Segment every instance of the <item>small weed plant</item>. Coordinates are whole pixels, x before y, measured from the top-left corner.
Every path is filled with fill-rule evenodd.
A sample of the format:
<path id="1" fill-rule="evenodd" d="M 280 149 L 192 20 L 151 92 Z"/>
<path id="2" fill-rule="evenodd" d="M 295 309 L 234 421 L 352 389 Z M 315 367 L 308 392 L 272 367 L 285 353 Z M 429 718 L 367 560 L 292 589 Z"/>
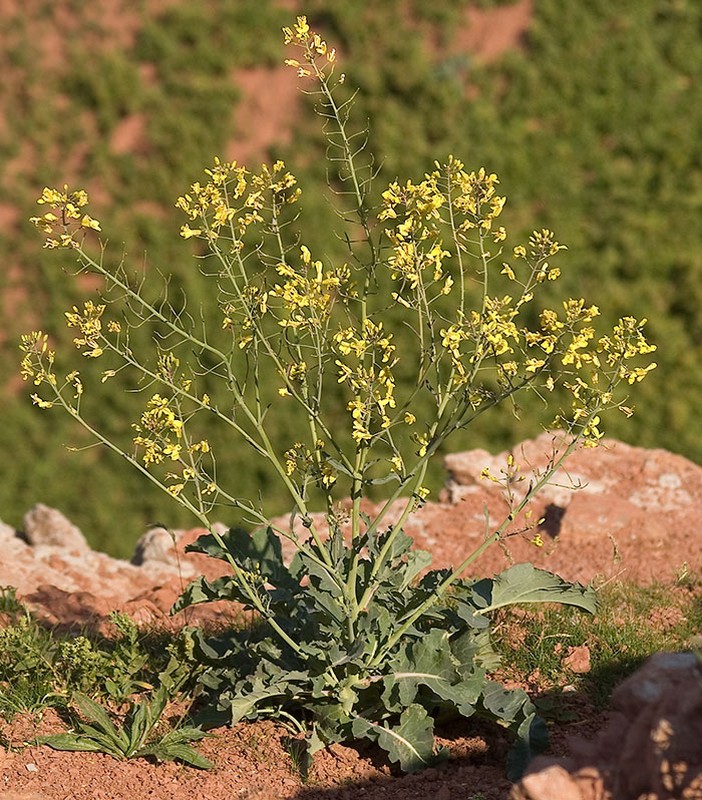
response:
<path id="1" fill-rule="evenodd" d="M 377 193 L 364 131 L 354 130 L 349 116 L 354 98 L 338 68 L 335 51 L 301 18 L 283 33 L 294 57 L 287 61 L 317 103 L 328 145 L 329 181 L 348 253 L 348 263 L 329 263 L 310 251 L 297 224 L 301 188 L 281 160 L 254 171 L 219 158 L 176 204 L 187 217 L 180 234 L 194 243 L 202 272 L 212 280 L 212 306 L 191 311 L 167 289 L 155 300 L 142 279 L 94 252 L 89 239 L 102 225 L 88 213 L 86 192 L 46 188 L 38 201 L 47 210 L 32 221 L 46 236 L 46 247 L 75 253 L 80 270 L 102 275 L 106 287 L 99 303 L 89 301 L 65 314 L 75 345 L 89 363 L 102 363 L 102 382 L 119 374 L 146 397 L 128 448 L 92 421 L 82 373 L 60 371 L 48 334 L 38 330 L 23 337 L 22 375 L 37 387 L 32 399 L 41 409 L 62 408 L 107 447 L 126 459 L 210 530 L 191 548 L 228 563 L 231 573 L 215 581 L 195 580 L 175 608 L 221 599 L 238 601 L 258 615 L 263 625 L 217 637 L 194 633 L 194 651 L 204 667 L 200 681 L 214 715 L 231 722 L 272 716 L 305 737 L 306 758 L 328 743 L 366 738 L 377 742 L 403 770 L 417 770 L 443 755 L 435 746 L 433 728 L 437 714 L 479 715 L 495 720 L 515 735 L 509 771 L 516 775 L 534 748 L 542 744 L 544 730 L 528 697 L 486 677 L 498 658 L 490 643 L 490 612 L 516 603 L 559 602 L 594 611 L 594 592 L 522 563 L 491 579 L 469 580 L 460 577 L 487 549 L 519 534 L 541 544 L 535 522 L 524 522 L 528 505 L 576 447 L 598 445 L 603 414 L 613 409 L 631 415 L 621 388 L 640 382 L 655 365 L 645 358 L 655 349 L 642 334 L 645 321 L 626 316 L 605 336 L 594 332 L 598 308 L 574 297 L 551 309 L 538 301 L 543 287 L 560 276 L 553 261 L 564 248 L 546 228 L 507 251 L 497 176 L 483 168 L 469 172 L 458 158 L 449 157 L 418 180 L 395 181 Z M 529 391 L 558 400 L 549 424 L 559 429 L 548 466 L 524 480 L 512 458 L 501 475 L 484 475 L 504 486 L 508 507 L 503 521 L 488 521 L 479 547 L 458 556 L 455 568 L 429 570 L 430 554 L 412 549 L 404 524 L 429 496 L 425 483 L 428 462 L 456 431 L 467 429 L 493 408 Z M 231 447 L 226 434 L 243 443 L 270 467 L 289 492 L 292 508 L 288 524 L 270 525 L 261 502 L 237 495 L 235 480 L 217 472 L 217 449 Z M 146 326 L 153 331 L 151 352 L 134 352 L 130 333 Z M 224 508 L 246 524 L 220 535 L 212 521 Z M 222 437 L 204 439 L 197 427 L 205 417 L 221 424 Z M 370 512 L 364 501 L 385 488 L 385 499 Z M 285 562 L 281 541 L 288 540 L 295 555 Z M 399 329 L 405 332 L 402 349 L 394 343 Z"/>
<path id="2" fill-rule="evenodd" d="M 175 723 L 167 722 L 163 716 L 172 700 L 180 700 L 181 707 L 190 708 L 198 668 L 191 659 L 190 637 L 186 631 L 167 644 L 141 632 L 131 618 L 114 612 L 110 617 L 115 637 L 106 641 L 87 632 L 59 634 L 38 624 L 18 600 L 10 587 L 0 588 L 0 599 L 8 619 L 0 628 L 0 716 L 10 720 L 18 713 L 41 713 L 46 707 L 54 707 L 71 717 L 74 731 L 40 738 L 42 742 L 56 749 L 107 752 L 116 758 L 151 757 L 161 761 L 178 760 L 200 768 L 208 768 L 212 765 L 193 748 L 192 744 L 207 735 L 199 728 L 187 723 L 184 714 Z"/>
<path id="3" fill-rule="evenodd" d="M 157 730 L 169 701 L 178 693 L 187 676 L 182 669 L 182 663 L 172 657 L 166 669 L 159 677 L 159 685 L 150 696 L 130 703 L 129 711 L 123 720 L 115 721 L 102 705 L 81 692 L 73 692 L 72 703 L 79 713 L 74 720 L 74 732 L 63 733 L 39 738 L 39 742 L 60 750 L 92 752 L 105 752 L 119 760 L 140 757 L 152 757 L 159 761 L 170 761 L 179 760 L 196 767 L 207 770 L 213 764 L 197 752 L 190 743 L 203 739 L 207 734 L 197 727 L 179 725 L 161 733 Z"/>

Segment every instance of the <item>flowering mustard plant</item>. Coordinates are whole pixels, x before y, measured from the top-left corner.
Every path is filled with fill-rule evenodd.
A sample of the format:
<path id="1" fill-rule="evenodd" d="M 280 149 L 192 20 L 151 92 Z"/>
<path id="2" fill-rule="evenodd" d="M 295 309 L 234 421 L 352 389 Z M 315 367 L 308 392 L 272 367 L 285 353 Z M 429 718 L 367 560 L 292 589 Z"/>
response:
<path id="1" fill-rule="evenodd" d="M 598 308 L 577 297 L 549 309 L 538 303 L 541 284 L 558 280 L 561 269 L 552 263 L 566 248 L 545 228 L 508 250 L 498 176 L 485 169 L 469 170 L 452 155 L 418 180 L 394 181 L 378 195 L 373 194 L 373 172 L 349 127 L 350 102 L 339 100 L 345 76 L 336 74 L 336 54 L 302 16 L 283 35 L 296 56 L 286 61 L 316 93 L 341 200 L 340 220 L 353 227 L 346 263 L 333 263 L 304 244 L 304 234 L 290 232 L 302 194 L 294 175 L 281 160 L 255 171 L 218 158 L 175 204 L 187 218 L 179 233 L 207 254 L 202 271 L 214 287 L 213 307 L 200 313 L 210 330 L 166 301 L 152 304 L 122 269 L 92 257 L 84 236 L 101 225 L 86 213 L 86 193 L 45 189 L 39 201 L 51 210 L 31 220 L 47 237 L 45 246 L 73 248 L 81 268 L 103 276 L 107 290 L 125 300 L 129 311 L 118 320 L 107 298 L 66 313 L 77 350 L 90 359 L 107 361 L 103 382 L 132 369 L 149 388 L 129 453 L 100 432 L 82 413 L 83 384 L 77 370 L 58 378 L 56 354 L 41 330 L 22 337 L 22 376 L 38 387 L 31 399 L 43 409 L 59 406 L 196 516 L 211 531 L 192 547 L 227 562 L 232 574 L 212 583 L 200 578 L 185 593 L 176 607 L 217 599 L 237 600 L 266 620 L 268 635 L 230 633 L 220 639 L 198 638 L 200 657 L 208 668 L 202 681 L 215 710 L 231 721 L 270 715 L 305 733 L 309 755 L 329 742 L 365 737 L 376 741 L 405 769 L 417 769 L 439 756 L 432 737 L 434 711 L 496 717 L 514 733 L 516 744 L 510 769 L 515 775 L 544 733 L 526 695 L 506 690 L 486 678 L 496 659 L 489 642 L 488 612 L 513 602 L 560 601 L 593 611 L 592 591 L 521 564 L 490 580 L 464 580 L 460 575 L 490 546 L 519 533 L 541 547 L 535 521 L 520 529 L 516 520 L 576 446 L 597 447 L 607 411 L 632 412 L 620 390 L 641 381 L 655 365 L 645 359 L 655 349 L 643 336 L 645 321 L 626 316 L 606 336 L 595 333 Z M 485 474 L 505 487 L 506 519 L 488 523 L 480 547 L 459 556 L 455 569 L 426 571 L 431 557 L 412 548 L 404 522 L 428 497 L 425 479 L 429 460 L 452 435 L 522 390 L 571 399 L 554 410 L 553 425 L 564 429 L 547 469 L 535 475 L 525 490 L 513 459 L 500 478 Z M 291 524 L 272 526 L 261 507 L 220 482 L 215 454 L 221 444 L 198 433 L 203 417 L 212 418 L 271 466 L 290 493 Z M 244 514 L 254 529 L 217 533 L 213 516 L 229 508 Z M 285 418 L 292 404 L 300 410 L 305 424 L 275 441 L 270 422 L 276 413 Z M 146 322 L 155 327 L 153 354 L 136 354 L 131 346 L 130 328 Z M 360 503 L 375 484 L 390 486 L 385 502 L 367 517 Z M 219 398 L 201 388 L 204 378 L 220 380 L 225 390 Z M 296 554 L 288 565 L 282 559 L 281 538 L 289 539 Z"/>

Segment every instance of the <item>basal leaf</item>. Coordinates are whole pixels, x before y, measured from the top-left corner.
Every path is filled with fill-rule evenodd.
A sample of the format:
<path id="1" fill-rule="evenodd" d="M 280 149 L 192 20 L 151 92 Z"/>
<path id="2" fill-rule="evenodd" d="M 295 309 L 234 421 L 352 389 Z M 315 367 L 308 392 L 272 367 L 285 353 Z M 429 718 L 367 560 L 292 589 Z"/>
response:
<path id="1" fill-rule="evenodd" d="M 546 749 L 549 739 L 548 730 L 545 722 L 533 712 L 526 716 L 516 728 L 516 738 L 508 753 L 506 770 L 508 779 L 515 782 L 521 778 L 526 768 L 534 755 Z"/>
<path id="2" fill-rule="evenodd" d="M 168 740 L 165 738 L 140 750 L 139 755 L 142 756 L 151 755 L 160 761 L 169 761 L 180 760 L 192 766 L 202 769 L 209 769 L 213 768 L 214 764 L 195 750 L 190 744 Z"/>
<path id="3" fill-rule="evenodd" d="M 447 632 L 434 629 L 425 638 L 407 643 L 388 666 L 384 679 L 385 691 L 383 696 L 387 703 L 395 705 L 393 701 L 396 697 L 402 707 L 408 707 L 416 698 L 418 686 L 423 684 L 432 689 L 441 686 L 440 690 L 454 682 L 458 676 L 451 658 Z"/>
<path id="4" fill-rule="evenodd" d="M 455 661 L 458 672 L 464 677 L 471 677 L 477 670 L 486 671 L 491 671 L 497 668 L 501 661 L 500 655 L 494 650 L 489 630 L 477 630 L 473 628 L 469 628 L 451 640 L 450 645 Z"/>
<path id="5" fill-rule="evenodd" d="M 577 583 L 573 584 L 547 571 L 539 569 L 528 563 L 522 563 L 509 568 L 495 577 L 492 582 L 492 590 L 489 604 L 480 610 L 481 614 L 509 605 L 520 603 L 552 602 L 575 606 L 591 613 L 596 612 L 596 595 L 594 589 Z"/>
<path id="6" fill-rule="evenodd" d="M 359 716 L 355 718 L 352 729 L 355 737 L 376 739 L 378 743 L 388 754 L 389 759 L 394 762 L 399 762 L 401 769 L 406 772 L 413 772 L 428 766 L 435 760 L 434 748 L 433 721 L 424 708 L 418 704 L 412 704 L 400 716 L 399 724 L 393 727 L 386 727 Z"/>
<path id="7" fill-rule="evenodd" d="M 72 733 L 63 733 L 46 736 L 37 737 L 38 743 L 47 745 L 54 749 L 64 751 L 95 752 L 103 752 L 104 748 L 99 742 L 87 737 Z"/>
<path id="8" fill-rule="evenodd" d="M 482 701 L 484 708 L 499 719 L 511 724 L 525 708 L 527 713 L 533 712 L 534 708 L 526 693 L 520 689 L 506 689 L 499 683 L 486 680 L 482 694 Z"/>
<path id="9" fill-rule="evenodd" d="M 237 600 L 245 603 L 248 599 L 236 585 L 230 576 L 224 576 L 211 581 L 201 576 L 191 582 L 176 601 L 171 609 L 172 615 L 190 606 L 206 602 L 221 600 Z"/>
<path id="10" fill-rule="evenodd" d="M 264 700 L 274 697 L 278 697 L 281 693 L 279 687 L 262 687 L 243 694 L 239 694 L 232 699 L 230 707 L 231 711 L 231 725 L 250 716 L 257 704 Z"/>
<path id="11" fill-rule="evenodd" d="M 131 719 L 131 724 L 129 727 L 129 740 L 128 755 L 138 750 L 144 743 L 150 731 L 152 722 L 150 718 L 149 709 L 149 704 L 145 701 L 140 701 L 135 707 Z"/>
<path id="12" fill-rule="evenodd" d="M 72 699 L 82 715 L 90 722 L 95 724 L 98 728 L 98 730 L 116 743 L 122 752 L 126 751 L 129 745 L 129 738 L 125 731 L 120 728 L 116 727 L 106 710 L 99 704 L 87 696 L 79 692 L 74 692 Z"/>

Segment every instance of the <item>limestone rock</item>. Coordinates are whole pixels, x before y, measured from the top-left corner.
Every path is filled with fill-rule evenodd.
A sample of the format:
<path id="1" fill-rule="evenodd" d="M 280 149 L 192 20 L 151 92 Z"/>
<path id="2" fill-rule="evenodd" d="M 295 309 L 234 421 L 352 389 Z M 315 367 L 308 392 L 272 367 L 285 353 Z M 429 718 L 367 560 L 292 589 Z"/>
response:
<path id="1" fill-rule="evenodd" d="M 3 543 L 7 541 L 16 536 L 16 532 L 14 528 L 0 520 L 0 543 Z"/>
<path id="2" fill-rule="evenodd" d="M 176 560 L 175 535 L 163 527 L 157 527 L 147 530 L 137 541 L 131 563 L 137 566 L 141 566 L 148 561 L 156 561 L 168 564 L 174 564 Z"/>
<path id="3" fill-rule="evenodd" d="M 562 766 L 555 764 L 549 764 L 539 771 L 530 773 L 524 777 L 520 784 L 519 790 L 514 792 L 511 796 L 514 800 L 583 800 L 581 793 L 575 780 Z"/>
<path id="4" fill-rule="evenodd" d="M 74 525 L 59 511 L 38 502 L 24 517 L 24 534 L 29 544 L 35 547 L 41 545 L 47 545 L 75 551 L 84 551 L 89 549 L 87 542 L 81 531 Z"/>
<path id="5" fill-rule="evenodd" d="M 578 740 L 571 742 L 571 758 L 563 760 L 539 757 L 533 761 L 523 779 L 511 790 L 511 800 L 550 800 L 557 798 L 577 800 L 638 800 L 642 798 L 702 798 L 702 662 L 693 653 L 661 653 L 653 656 L 636 672 L 617 687 L 612 696 L 613 712 L 607 724 L 592 741 Z"/>

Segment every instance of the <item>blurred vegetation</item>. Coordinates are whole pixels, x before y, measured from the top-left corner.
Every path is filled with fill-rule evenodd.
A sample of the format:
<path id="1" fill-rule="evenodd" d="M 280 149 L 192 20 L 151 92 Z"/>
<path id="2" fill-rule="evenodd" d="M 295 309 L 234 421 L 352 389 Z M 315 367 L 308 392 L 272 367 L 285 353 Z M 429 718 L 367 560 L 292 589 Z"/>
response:
<path id="1" fill-rule="evenodd" d="M 665 447 L 702 463 L 702 430 L 693 424 L 702 387 L 702 371 L 696 368 L 702 339 L 702 200 L 702 5 L 694 0 L 535 1 L 533 17 L 522 45 L 489 64 L 450 46 L 470 4 L 484 8 L 505 3 L 456 0 L 442 4 L 309 0 L 304 13 L 339 48 L 350 91 L 359 88 L 354 118 L 367 129 L 380 171 L 375 190 L 392 178 L 419 178 L 438 160 L 453 152 L 470 169 L 483 165 L 499 174 L 508 203 L 502 219 L 510 232 L 509 246 L 520 243 L 532 228 L 551 227 L 570 250 L 559 259 L 564 278 L 552 289 L 559 296 L 580 295 L 601 306 L 603 327 L 625 312 L 650 318 L 649 336 L 659 345 L 659 370 L 635 392 L 636 417 L 607 420 L 607 433 L 637 445 Z M 240 123 L 237 69 L 278 65 L 284 57 L 280 29 L 292 15 L 272 0 L 241 0 L 234 4 L 174 1 L 158 14 L 143 0 L 128 7 L 130 19 L 138 17 L 133 36 L 114 36 L 117 22 L 77 4 L 38 3 L 30 10 L 2 11 L 0 162 L 4 167 L 0 191 L 0 391 L 2 395 L 0 519 L 21 528 L 22 513 L 39 501 L 59 508 L 81 527 L 93 545 L 125 557 L 148 524 L 189 525 L 191 520 L 112 456 L 94 447 L 76 455 L 65 448 L 89 445 L 69 419 L 33 408 L 17 378 L 19 333 L 36 328 L 47 329 L 63 351 L 72 350 L 62 313 L 95 294 L 96 286 L 57 268 L 25 220 L 36 212 L 34 201 L 44 185 L 83 185 L 92 195 L 91 207 L 110 239 L 105 258 L 121 260 L 159 286 L 159 273 L 168 275 L 170 297 L 185 292 L 191 312 L 206 299 L 190 247 L 177 236 L 182 219 L 173 202 L 230 143 Z M 344 246 L 334 235 L 335 216 L 320 188 L 326 183 L 322 141 L 314 115 L 299 113 L 292 143 L 272 146 L 269 157 L 284 157 L 304 188 L 302 228 L 311 251 L 332 260 L 345 258 Z M 525 406 L 518 415 L 487 416 L 481 428 L 453 441 L 453 449 L 481 446 L 496 451 L 536 433 L 552 417 L 549 410 Z M 285 512 L 281 493 L 242 445 L 226 442 L 218 447 L 219 470 L 237 482 L 237 492 L 261 493 L 272 513 Z M 115 379 L 93 390 L 104 429 L 127 440 L 144 400 Z M 125 147 L 116 144 L 127 120 L 135 125 L 134 141 Z M 444 479 L 438 461 L 431 480 L 435 489 Z"/>

